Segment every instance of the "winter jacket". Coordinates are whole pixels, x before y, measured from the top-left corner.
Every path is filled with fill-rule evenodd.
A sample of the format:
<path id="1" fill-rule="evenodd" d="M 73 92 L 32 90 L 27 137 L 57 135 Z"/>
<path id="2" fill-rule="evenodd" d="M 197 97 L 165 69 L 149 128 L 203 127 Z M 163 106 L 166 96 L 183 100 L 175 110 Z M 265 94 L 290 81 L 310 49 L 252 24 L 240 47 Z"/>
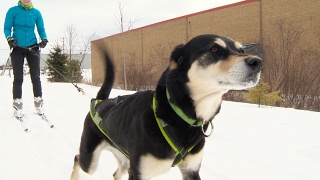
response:
<path id="1" fill-rule="evenodd" d="M 44 26 L 44 24 L 42 16 L 39 10 L 36 9 L 32 6 L 28 8 L 26 8 L 19 2 L 17 6 L 11 7 L 8 11 L 5 18 L 4 27 L 4 33 L 7 40 L 10 36 L 18 42 L 18 46 L 23 47 L 28 47 L 37 44 L 37 38 L 35 32 L 35 25 L 36 25 L 38 33 L 41 39 L 42 40 L 47 38 Z"/>

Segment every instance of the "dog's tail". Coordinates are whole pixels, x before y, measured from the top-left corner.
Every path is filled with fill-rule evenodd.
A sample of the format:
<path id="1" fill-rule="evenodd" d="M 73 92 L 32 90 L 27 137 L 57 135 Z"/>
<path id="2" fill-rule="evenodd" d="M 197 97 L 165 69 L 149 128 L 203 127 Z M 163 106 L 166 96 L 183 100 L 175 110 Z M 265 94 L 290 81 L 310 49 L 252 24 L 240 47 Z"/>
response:
<path id="1" fill-rule="evenodd" d="M 113 61 L 110 58 L 108 54 L 109 53 L 105 53 L 105 73 L 104 81 L 100 89 L 97 94 L 96 99 L 103 100 L 107 99 L 109 96 L 113 86 L 115 76 L 114 69 Z"/>

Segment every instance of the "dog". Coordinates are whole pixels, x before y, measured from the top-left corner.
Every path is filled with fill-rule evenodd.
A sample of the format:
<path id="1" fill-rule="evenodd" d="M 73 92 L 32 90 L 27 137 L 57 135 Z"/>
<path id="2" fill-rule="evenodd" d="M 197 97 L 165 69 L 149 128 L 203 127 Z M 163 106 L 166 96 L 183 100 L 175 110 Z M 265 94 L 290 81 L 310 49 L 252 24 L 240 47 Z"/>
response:
<path id="1" fill-rule="evenodd" d="M 171 54 L 169 65 L 162 74 L 154 91 L 140 91 L 133 94 L 108 99 L 113 85 L 115 73 L 113 62 L 105 52 L 106 66 L 105 79 L 92 104 L 90 112 L 85 119 L 80 146 L 80 153 L 74 157 L 74 165 L 71 179 L 78 179 L 80 168 L 87 173 L 92 174 L 96 170 L 101 150 L 106 149 L 112 151 L 118 162 L 118 168 L 113 175 L 114 180 L 120 180 L 123 175 L 128 173 L 129 180 L 147 180 L 169 171 L 172 166 L 178 166 L 184 180 L 201 180 L 199 172 L 204 151 L 205 139 L 213 130 L 212 120 L 219 113 L 223 95 L 230 90 L 241 90 L 253 87 L 259 82 L 263 61 L 257 56 L 245 54 L 242 44 L 227 37 L 210 34 L 206 34 L 195 37 L 185 44 L 181 44 L 175 47 Z"/>

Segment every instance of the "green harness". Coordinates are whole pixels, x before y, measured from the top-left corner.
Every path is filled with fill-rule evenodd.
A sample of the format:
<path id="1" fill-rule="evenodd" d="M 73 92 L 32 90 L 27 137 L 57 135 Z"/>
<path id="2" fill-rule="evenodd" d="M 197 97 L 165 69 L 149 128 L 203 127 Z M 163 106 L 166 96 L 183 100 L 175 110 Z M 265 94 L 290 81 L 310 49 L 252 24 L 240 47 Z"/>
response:
<path id="1" fill-rule="evenodd" d="M 156 99 L 154 94 L 152 108 L 153 108 L 154 114 L 156 120 L 160 130 L 168 143 L 174 151 L 175 153 L 175 159 L 172 165 L 173 167 L 182 163 L 186 155 L 193 149 L 195 145 L 192 146 L 188 149 L 180 145 L 179 144 L 175 138 L 174 138 L 172 130 L 169 125 L 157 116 L 156 111 Z"/>
<path id="2" fill-rule="evenodd" d="M 162 134 L 175 153 L 175 159 L 172 165 L 172 167 L 173 167 L 182 163 L 187 154 L 188 153 L 193 149 L 196 144 L 187 149 L 179 144 L 177 140 L 175 139 L 173 135 L 174 133 L 171 127 L 164 121 L 157 116 L 156 111 L 157 102 L 154 94 L 153 98 L 152 107 L 156 121 Z M 91 101 L 90 112 L 90 114 L 91 118 L 99 129 L 110 141 L 113 145 L 129 159 L 129 153 L 126 151 L 122 149 L 114 142 L 112 140 L 104 130 L 102 126 L 102 119 L 97 112 L 95 106 L 103 100 L 93 99 Z M 185 121 L 189 124 L 193 126 L 198 126 L 196 127 L 202 126 L 202 122 L 197 122 L 197 121 L 186 116 L 181 109 L 177 106 L 170 102 L 170 96 L 168 90 L 167 91 L 167 97 L 170 104 L 174 111 Z M 123 102 L 124 101 L 119 101 L 118 104 Z"/>

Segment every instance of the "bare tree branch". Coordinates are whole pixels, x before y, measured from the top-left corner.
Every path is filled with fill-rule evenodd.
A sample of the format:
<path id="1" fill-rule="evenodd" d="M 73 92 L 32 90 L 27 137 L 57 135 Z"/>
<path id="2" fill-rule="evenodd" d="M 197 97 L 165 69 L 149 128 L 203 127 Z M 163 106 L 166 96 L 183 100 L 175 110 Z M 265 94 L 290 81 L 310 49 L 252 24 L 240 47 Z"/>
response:
<path id="1" fill-rule="evenodd" d="M 72 54 L 74 54 L 74 49 L 75 51 L 76 46 L 78 43 L 78 35 L 76 30 L 74 26 L 75 25 L 69 24 L 66 27 L 66 33 L 64 37 L 63 38 L 63 50 L 67 52 L 70 61 L 71 59 Z"/>

